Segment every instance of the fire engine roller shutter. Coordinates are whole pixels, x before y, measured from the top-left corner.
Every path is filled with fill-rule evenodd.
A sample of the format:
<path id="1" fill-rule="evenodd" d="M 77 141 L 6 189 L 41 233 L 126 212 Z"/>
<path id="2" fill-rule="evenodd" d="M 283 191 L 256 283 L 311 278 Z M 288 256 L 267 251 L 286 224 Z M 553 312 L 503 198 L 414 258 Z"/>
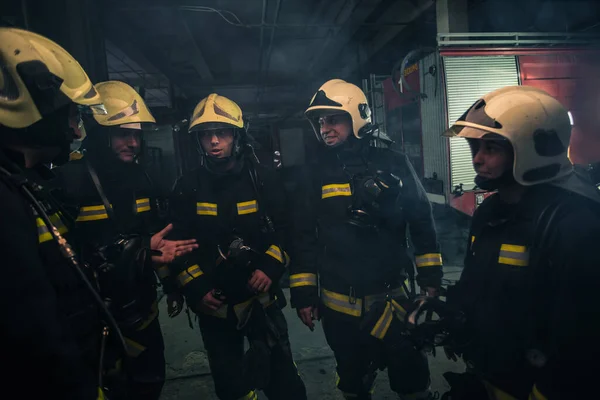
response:
<path id="1" fill-rule="evenodd" d="M 519 85 L 519 76 L 515 56 L 471 56 L 467 57 L 447 56 L 443 58 L 447 98 L 448 120 L 450 126 L 479 98 L 487 93 L 505 86 Z M 474 186 L 475 173 L 472 164 L 472 158 L 470 149 L 465 139 L 452 138 L 450 144 L 451 188 L 463 183 L 465 190 L 471 190 Z"/>

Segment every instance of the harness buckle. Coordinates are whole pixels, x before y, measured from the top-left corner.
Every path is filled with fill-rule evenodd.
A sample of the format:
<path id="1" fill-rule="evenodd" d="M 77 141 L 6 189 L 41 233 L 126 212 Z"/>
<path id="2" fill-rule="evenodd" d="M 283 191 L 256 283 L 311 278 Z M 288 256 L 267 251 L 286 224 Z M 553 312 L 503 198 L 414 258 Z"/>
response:
<path id="1" fill-rule="evenodd" d="M 357 302 L 356 294 L 355 290 L 351 285 L 349 292 L 349 304 L 355 305 Z"/>

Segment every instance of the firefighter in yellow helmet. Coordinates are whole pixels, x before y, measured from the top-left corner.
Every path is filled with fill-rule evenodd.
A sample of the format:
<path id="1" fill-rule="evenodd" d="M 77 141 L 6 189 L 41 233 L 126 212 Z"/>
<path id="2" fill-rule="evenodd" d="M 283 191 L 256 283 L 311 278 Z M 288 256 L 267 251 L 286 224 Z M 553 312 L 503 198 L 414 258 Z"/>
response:
<path id="1" fill-rule="evenodd" d="M 497 192 L 482 203 L 473 217 L 464 269 L 457 286 L 449 288 L 448 301 L 466 315 L 464 334 L 450 350 L 463 357 L 468 366 L 467 374 L 448 377 L 454 383 L 449 399 L 564 399 L 589 398 L 594 391 L 588 383 L 597 375 L 591 366 L 596 364 L 598 352 L 593 345 L 600 335 L 598 322 L 588 316 L 597 314 L 597 294 L 600 288 L 600 276 L 595 248 L 600 234 L 600 195 L 593 185 L 574 172 L 567 155 L 571 129 L 567 110 L 548 93 L 532 87 L 514 86 L 496 90 L 482 97 L 446 132 L 446 136 L 466 138 L 472 150 L 475 181 L 480 188 Z"/>
<path id="2" fill-rule="evenodd" d="M 79 112 L 104 112 L 101 97 L 78 62 L 61 46 L 42 36 L 20 29 L 0 28 L 0 196 L 2 200 L 0 211 L 0 251 L 4 276 L 0 284 L 0 311 L 4 369 L 2 383 L 5 390 L 15 393 L 21 398 L 37 398 L 56 397 L 67 399 L 90 399 L 103 398 L 97 372 L 100 355 L 100 341 L 105 320 L 114 322 L 97 292 L 93 275 L 82 266 L 69 244 L 69 230 L 60 211 L 49 197 L 45 182 L 52 172 L 44 165 L 68 160 L 69 145 L 79 134 Z M 118 336 L 118 327 L 109 323 L 110 339 Z"/>
<path id="3" fill-rule="evenodd" d="M 172 290 L 166 264 L 196 247 L 194 240 L 171 241 L 163 239 L 172 228 L 159 218 L 157 203 L 159 192 L 138 159 L 141 151 L 144 128 L 156 122 L 144 101 L 134 88 L 123 82 L 109 81 L 97 84 L 95 88 L 101 97 L 107 112 L 84 120 L 87 133 L 85 157 L 68 163 L 57 170 L 55 195 L 73 217 L 71 222 L 78 233 L 76 245 L 89 265 L 97 269 L 101 295 L 107 300 L 128 343 L 128 352 L 123 357 L 121 375 L 107 376 L 106 382 L 112 399 L 159 399 L 165 378 L 164 344 L 158 318 L 156 283 L 156 274 L 160 278 L 167 294 Z M 108 351 L 105 358 L 107 370 L 118 363 L 120 354 Z M 169 309 L 170 313 L 179 312 L 183 304 L 178 300 L 175 310 Z M 115 268 L 106 268 L 106 262 L 113 264 Z M 150 250 L 159 251 L 151 256 Z"/>
<path id="4" fill-rule="evenodd" d="M 407 299 L 406 277 L 412 273 L 413 263 L 408 253 L 406 230 L 408 226 L 414 247 L 419 286 L 433 296 L 441 284 L 442 264 L 431 208 L 423 188 L 406 156 L 390 149 L 370 146 L 378 128 L 371 122 L 371 113 L 365 94 L 357 86 L 339 79 L 333 79 L 323 84 L 313 97 L 305 113 L 322 145 L 319 163 L 309 175 L 307 186 L 292 197 L 300 203 L 293 208 L 296 212 L 295 254 L 298 259 L 291 267 L 290 285 L 292 305 L 305 325 L 314 330 L 314 320 L 322 319 L 326 338 L 336 357 L 339 388 L 348 399 L 370 399 L 377 369 L 388 367 L 391 389 L 408 399 L 423 399 L 429 396 L 429 371 L 426 356 L 400 335 L 401 319 L 405 312 L 402 305 Z M 326 252 L 319 258 L 320 248 L 326 248 Z"/>
<path id="5" fill-rule="evenodd" d="M 284 315 L 281 310 L 285 303 L 285 298 L 279 287 L 279 281 L 285 271 L 287 260 L 283 244 L 286 210 L 283 187 L 274 171 L 259 163 L 247 143 L 245 125 L 240 107 L 233 101 L 217 94 L 212 94 L 199 102 L 193 113 L 188 132 L 193 136 L 202 158 L 202 166 L 182 176 L 176 183 L 171 204 L 176 237 L 196 237 L 200 245 L 198 251 L 173 264 L 171 269 L 188 304 L 196 314 L 209 361 L 217 395 L 220 400 L 257 399 L 257 390 L 262 389 L 270 400 L 306 400 L 306 390 L 293 361 Z M 244 338 L 249 341 L 250 349 L 244 354 Z"/>

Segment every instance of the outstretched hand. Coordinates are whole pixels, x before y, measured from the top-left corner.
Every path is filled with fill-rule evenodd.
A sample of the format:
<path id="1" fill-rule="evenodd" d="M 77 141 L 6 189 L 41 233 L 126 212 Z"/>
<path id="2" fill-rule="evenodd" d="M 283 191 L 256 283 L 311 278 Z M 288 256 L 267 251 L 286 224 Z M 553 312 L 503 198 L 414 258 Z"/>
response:
<path id="1" fill-rule="evenodd" d="M 198 247 L 196 239 L 180 240 L 168 240 L 163 238 L 173 229 L 173 224 L 169 224 L 151 238 L 151 249 L 159 251 L 163 254 L 159 255 L 153 255 L 151 260 L 155 263 L 160 264 L 168 264 L 174 261 L 178 257 L 191 252 Z"/>

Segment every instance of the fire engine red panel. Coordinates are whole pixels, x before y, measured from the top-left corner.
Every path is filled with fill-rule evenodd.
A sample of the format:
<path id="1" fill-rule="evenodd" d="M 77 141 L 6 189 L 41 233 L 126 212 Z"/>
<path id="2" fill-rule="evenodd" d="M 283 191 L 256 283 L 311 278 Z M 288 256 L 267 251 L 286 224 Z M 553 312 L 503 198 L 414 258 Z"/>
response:
<path id="1" fill-rule="evenodd" d="M 383 82 L 385 102 L 387 110 L 392 110 L 414 101 L 414 96 L 409 94 L 405 96 L 401 97 L 396 93 L 393 87 L 391 78 L 388 78 Z M 404 71 L 410 71 L 405 78 L 411 89 L 411 91 L 420 91 L 420 81 L 418 69 L 415 67 L 419 64 L 415 64 Z M 400 76 L 398 74 L 396 80 Z"/>
<path id="2" fill-rule="evenodd" d="M 571 159 L 574 163 L 583 164 L 600 161 L 600 95 L 600 55 L 591 53 L 577 53 L 571 54 L 551 54 L 545 55 L 519 56 L 519 60 L 522 84 L 539 88 L 546 91 L 558 99 L 572 114 L 574 123 L 571 140 Z"/>

